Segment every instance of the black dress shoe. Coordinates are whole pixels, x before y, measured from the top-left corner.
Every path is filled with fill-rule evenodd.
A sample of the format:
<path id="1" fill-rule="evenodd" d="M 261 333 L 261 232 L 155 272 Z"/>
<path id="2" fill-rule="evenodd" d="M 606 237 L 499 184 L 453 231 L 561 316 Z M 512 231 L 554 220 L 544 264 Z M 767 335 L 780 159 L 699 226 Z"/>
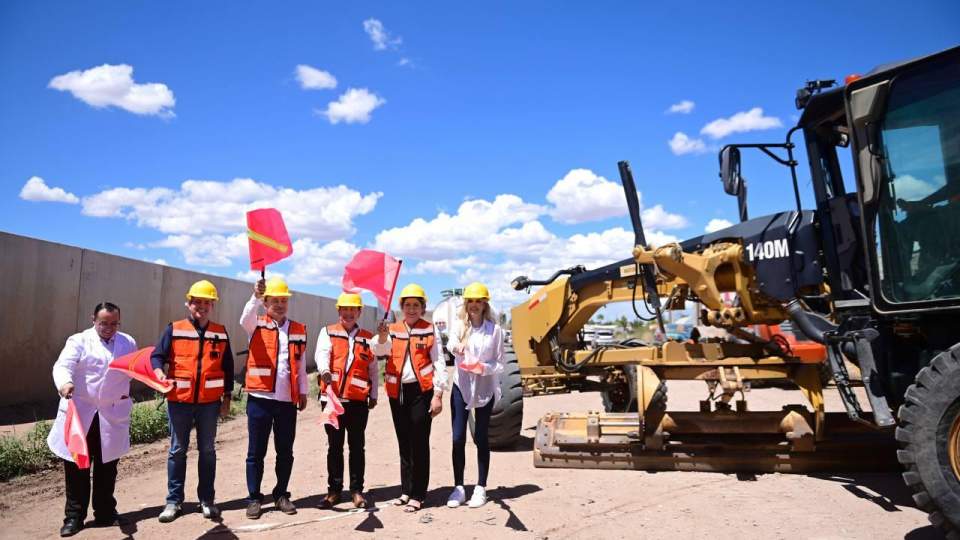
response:
<path id="1" fill-rule="evenodd" d="M 83 527 L 82 521 L 79 519 L 67 519 L 64 523 L 60 530 L 60 537 L 69 537 L 74 535 L 78 533 Z"/>
<path id="2" fill-rule="evenodd" d="M 95 517 L 94 523 L 98 527 L 105 527 L 125 525 L 125 522 L 118 513 L 114 512 L 113 515 L 105 518 L 101 517 Z"/>

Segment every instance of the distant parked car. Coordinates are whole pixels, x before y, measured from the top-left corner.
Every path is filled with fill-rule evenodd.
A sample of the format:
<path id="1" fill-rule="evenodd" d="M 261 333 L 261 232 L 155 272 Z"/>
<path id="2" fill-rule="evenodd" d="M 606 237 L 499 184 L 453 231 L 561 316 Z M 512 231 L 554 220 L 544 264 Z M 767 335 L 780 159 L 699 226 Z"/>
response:
<path id="1" fill-rule="evenodd" d="M 615 333 L 616 325 L 588 325 L 583 326 L 584 340 L 586 343 L 591 344 L 594 348 L 612 345 L 616 343 Z"/>

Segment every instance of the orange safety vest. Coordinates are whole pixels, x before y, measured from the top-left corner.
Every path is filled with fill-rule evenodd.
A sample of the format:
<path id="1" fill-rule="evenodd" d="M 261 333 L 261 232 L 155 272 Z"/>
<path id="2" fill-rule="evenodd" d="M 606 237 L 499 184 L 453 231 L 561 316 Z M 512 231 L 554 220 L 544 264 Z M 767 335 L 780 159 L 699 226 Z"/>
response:
<path id="1" fill-rule="evenodd" d="M 403 321 L 391 324 L 389 328 L 392 344 L 391 355 L 385 366 L 385 386 L 388 396 L 393 399 L 399 399 L 401 377 L 405 360 L 408 354 L 415 374 L 420 385 L 421 391 L 425 392 L 433 388 L 433 376 L 434 368 L 430 356 L 430 351 L 434 348 L 435 337 L 433 324 L 421 319 L 408 330 Z"/>
<path id="2" fill-rule="evenodd" d="M 377 360 L 371 348 L 373 334 L 361 328 L 357 330 L 354 340 L 352 359 L 347 367 L 350 355 L 349 344 L 349 334 L 340 323 L 325 327 L 331 341 L 330 358 L 330 369 L 333 389 L 338 396 L 353 401 L 366 401 L 370 391 L 369 365 Z M 326 385 L 321 379 L 320 386 L 321 393 L 326 391 Z"/>
<path id="3" fill-rule="evenodd" d="M 167 394 L 167 399 L 172 402 L 195 403 L 209 403 L 219 401 L 224 393 L 224 374 L 222 362 L 229 340 L 225 326 L 210 321 L 204 331 L 203 340 L 190 318 L 172 322 L 172 341 L 168 361 L 170 365 L 169 372 L 175 388 Z"/>
<path id="4" fill-rule="evenodd" d="M 267 316 L 260 316 L 250 341 L 246 369 L 245 385 L 248 392 L 276 392 L 279 342 L 279 328 L 276 322 Z M 288 356 L 290 371 L 291 397 L 294 404 L 299 400 L 298 363 L 304 360 L 307 344 L 307 326 L 289 319 L 288 336 Z"/>

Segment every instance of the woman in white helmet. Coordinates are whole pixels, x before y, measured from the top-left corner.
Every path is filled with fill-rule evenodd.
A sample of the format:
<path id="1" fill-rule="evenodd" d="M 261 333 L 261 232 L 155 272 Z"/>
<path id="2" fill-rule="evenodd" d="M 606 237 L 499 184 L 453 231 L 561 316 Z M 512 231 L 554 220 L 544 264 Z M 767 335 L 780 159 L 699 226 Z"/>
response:
<path id="1" fill-rule="evenodd" d="M 452 414 L 454 488 L 446 504 L 451 508 L 461 506 L 466 498 L 464 486 L 465 448 L 468 417 L 473 409 L 475 419 L 474 442 L 477 448 L 478 464 L 478 480 L 468 504 L 473 509 L 486 503 L 486 488 L 490 457 L 488 441 L 488 428 L 493 407 L 501 392 L 499 378 L 504 366 L 504 344 L 503 333 L 489 305 L 490 296 L 487 287 L 475 281 L 464 289 L 464 303 L 451 329 L 448 349 L 455 355 L 455 367 L 450 402 Z"/>

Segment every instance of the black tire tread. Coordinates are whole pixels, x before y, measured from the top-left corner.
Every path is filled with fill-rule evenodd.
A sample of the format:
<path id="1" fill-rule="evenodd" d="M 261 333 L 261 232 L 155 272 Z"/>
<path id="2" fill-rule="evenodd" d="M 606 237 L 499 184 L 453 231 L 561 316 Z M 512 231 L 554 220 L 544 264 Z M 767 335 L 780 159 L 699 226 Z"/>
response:
<path id="1" fill-rule="evenodd" d="M 901 446 L 896 457 L 905 470 L 901 475 L 905 483 L 913 492 L 912 497 L 919 509 L 928 512 L 928 520 L 949 538 L 960 538 L 960 495 L 952 470 L 944 471 L 937 450 L 937 430 L 943 416 L 958 398 L 956 381 L 960 378 L 960 343 L 936 356 L 932 362 L 918 373 L 913 384 L 907 389 L 903 403 L 898 410 L 899 424 L 895 431 L 895 437 Z"/>

